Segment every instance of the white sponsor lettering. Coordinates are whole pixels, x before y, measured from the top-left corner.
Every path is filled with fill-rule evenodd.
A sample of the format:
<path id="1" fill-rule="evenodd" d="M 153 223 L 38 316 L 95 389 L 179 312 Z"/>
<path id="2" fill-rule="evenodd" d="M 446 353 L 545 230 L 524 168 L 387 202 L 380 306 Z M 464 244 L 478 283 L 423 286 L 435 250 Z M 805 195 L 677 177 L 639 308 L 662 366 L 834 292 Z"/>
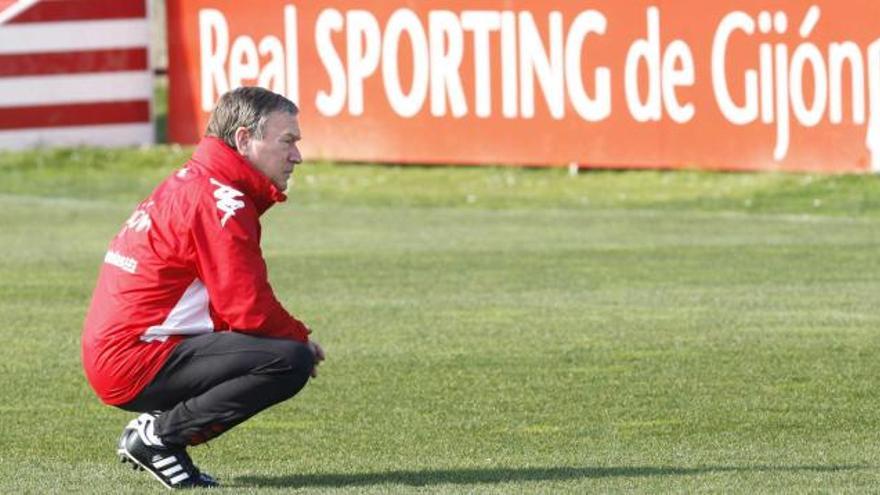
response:
<path id="1" fill-rule="evenodd" d="M 315 102 L 317 109 L 324 115 L 330 117 L 340 113 L 345 104 L 346 94 L 346 72 L 341 60 L 333 47 L 331 36 L 333 32 L 341 31 L 344 24 L 344 20 L 341 14 L 336 9 L 326 9 L 319 15 L 315 28 L 315 41 L 319 56 L 326 70 L 331 83 L 331 90 L 328 94 L 323 89 L 318 92 Z"/>
<path id="2" fill-rule="evenodd" d="M 491 55 L 490 49 L 490 34 L 501 29 L 501 16 L 499 12 L 493 11 L 464 11 L 461 15 L 461 21 L 463 32 L 473 32 L 474 60 L 488 59 Z M 476 115 L 481 118 L 488 118 L 491 114 L 491 67 L 487 64 L 475 64 L 474 93 L 474 110 Z"/>
<path id="3" fill-rule="evenodd" d="M 201 106 L 204 111 L 211 111 L 218 97 L 232 89 L 254 83 L 285 95 L 295 102 L 299 102 L 299 73 L 298 69 L 297 18 L 296 8 L 289 5 L 283 9 L 284 29 L 284 42 L 272 35 L 265 36 L 257 43 L 251 36 L 243 35 L 235 37 L 230 48 L 229 26 L 226 17 L 220 10 L 207 8 L 199 10 L 199 48 L 201 68 Z M 260 56 L 268 58 L 267 64 L 260 66 Z"/>
<path id="4" fill-rule="evenodd" d="M 464 52 L 463 31 L 456 15 L 450 11 L 431 11 L 429 15 L 429 34 L 431 106 L 431 114 L 438 117 L 446 115 L 446 105 L 448 97 L 453 117 L 461 117 L 466 115 L 468 111 L 460 76 L 460 68 Z"/>
<path id="5" fill-rule="evenodd" d="M 502 25 L 500 33 L 501 38 L 502 94 L 502 116 L 508 119 L 515 119 L 518 115 L 518 102 L 517 96 L 519 84 L 518 85 L 516 30 L 516 17 L 514 12 L 507 11 L 502 13 Z"/>
<path id="6" fill-rule="evenodd" d="M 104 262 L 110 265 L 115 266 L 129 273 L 134 274 L 136 273 L 138 262 L 133 258 L 125 256 L 117 252 L 110 250 L 105 254 Z"/>
<path id="7" fill-rule="evenodd" d="M 248 36 L 240 36 L 236 38 L 231 47 L 229 57 L 229 80 L 228 82 L 230 89 L 238 88 L 244 85 L 244 81 L 256 79 L 260 74 L 260 69 L 256 44 L 252 38 Z M 274 36 L 263 40 L 268 40 L 275 41 L 278 45 L 280 42 Z M 276 64 L 274 62 L 268 65 L 273 68 Z"/>
<path id="8" fill-rule="evenodd" d="M 393 13 L 388 22 L 382 46 L 382 58 L 385 62 L 382 66 L 383 81 L 387 98 L 393 110 L 402 117 L 413 117 L 421 111 L 427 95 L 429 78 L 428 61 L 429 55 L 427 37 L 418 17 L 410 9 L 399 9 Z M 409 93 L 405 94 L 402 88 L 398 66 L 398 48 L 400 44 L 400 40 L 404 33 L 408 36 L 412 50 L 413 74 Z"/>
<path id="9" fill-rule="evenodd" d="M 593 53 L 610 28 L 604 12 L 585 9 L 568 18 L 558 9 L 538 15 L 527 10 L 430 10 L 420 13 L 402 6 L 386 18 L 362 7 L 346 10 L 329 7 L 318 10 L 314 26 L 314 47 L 323 74 L 310 97 L 322 117 L 361 116 L 370 112 L 371 106 L 385 104 L 399 117 L 412 118 L 428 113 L 435 118 L 491 117 L 498 114 L 505 119 L 530 119 L 541 113 L 560 121 L 573 111 L 582 121 L 594 123 L 607 120 L 613 114 L 612 83 L 620 84 L 628 113 L 636 122 L 651 123 L 668 119 L 677 124 L 693 123 L 698 110 L 690 90 L 697 82 L 697 64 L 690 44 L 673 36 L 664 36 L 660 6 L 647 7 L 644 34 L 630 42 L 620 76 L 594 60 Z M 880 171 L 880 38 L 866 48 L 853 41 L 819 42 L 813 39 L 823 20 L 821 7 L 808 4 L 800 14 L 789 14 L 780 9 L 751 12 L 736 10 L 723 15 L 710 39 L 690 41 L 711 43 L 710 60 L 700 61 L 707 65 L 714 103 L 723 120 L 737 126 L 760 124 L 775 127 L 774 160 L 781 161 L 788 157 L 793 131 L 829 124 L 866 125 L 865 145 L 870 152 L 873 171 Z M 299 101 L 298 13 L 293 5 L 283 6 L 283 36 L 231 36 L 227 18 L 221 10 L 209 8 L 199 11 L 202 108 L 209 111 L 219 95 L 239 85 L 256 83 Z M 366 87 L 380 77 L 385 101 L 368 98 Z M 755 51 L 751 60 L 743 47 Z"/>
<path id="10" fill-rule="evenodd" d="M 501 112 L 505 118 L 533 118 L 536 111 L 536 82 L 553 119 L 564 119 L 568 100 L 579 116 L 590 122 L 604 121 L 611 113 L 611 70 L 607 67 L 595 67 L 593 90 L 585 89 L 583 73 L 584 49 L 590 34 L 604 35 L 608 22 L 601 12 L 590 10 L 578 14 L 565 34 L 563 14 L 553 10 L 543 22 L 529 12 L 470 10 L 459 13 L 447 10 L 430 10 L 425 23 L 412 9 L 397 9 L 382 27 L 372 11 L 357 9 L 342 12 L 331 7 L 319 11 L 314 27 L 315 47 L 329 83 L 315 92 L 315 106 L 324 117 L 335 117 L 344 111 L 353 116 L 363 115 L 366 110 L 364 87 L 367 80 L 380 71 L 387 101 L 392 111 L 404 118 L 414 117 L 423 110 L 428 99 L 430 114 L 436 117 L 452 116 L 458 118 L 473 114 L 480 118 L 490 118 L 493 112 L 493 57 L 500 55 Z M 269 35 L 256 42 L 255 38 L 243 35 L 230 40 L 228 20 L 219 9 L 201 9 L 199 15 L 202 108 L 209 112 L 221 94 L 251 81 L 280 93 L 285 86 L 291 99 L 299 93 L 296 42 L 296 9 L 292 6 L 285 6 L 285 41 Z M 469 103 L 465 85 L 461 76 L 466 43 L 472 43 L 474 64 L 473 103 Z M 399 57 L 412 59 L 412 81 L 400 81 Z M 667 79 L 673 84 L 686 84 L 686 66 L 680 73 L 675 72 Z M 670 58 L 672 67 L 684 58 L 681 47 L 676 45 Z M 333 37 L 344 33 L 343 57 L 337 50 Z M 500 38 L 500 54 L 492 53 L 493 38 Z M 401 41 L 406 37 L 411 53 L 400 53 Z M 546 26 L 550 32 L 550 42 L 545 46 L 541 32 Z M 674 109 L 678 108 L 676 101 L 666 102 Z M 269 59 L 261 67 L 260 59 Z"/>
<path id="11" fill-rule="evenodd" d="M 230 90 L 225 71 L 225 62 L 228 56 L 229 37 L 226 19 L 221 11 L 214 9 L 203 9 L 199 13 L 201 80 L 201 94 L 202 110 L 211 111 L 217 98 Z"/>
<path id="12" fill-rule="evenodd" d="M 606 66 L 596 69 L 594 77 L 596 84 L 596 95 L 590 98 L 583 85 L 581 69 L 582 48 L 586 38 L 590 34 L 604 35 L 607 27 L 607 20 L 599 11 L 589 10 L 579 14 L 572 23 L 567 37 L 565 51 L 565 66 L 566 84 L 571 102 L 578 114 L 586 121 L 595 122 L 603 120 L 611 114 L 611 72 Z"/>
<path id="13" fill-rule="evenodd" d="M 785 12 L 760 12 L 756 19 L 744 12 L 736 11 L 724 16 L 717 30 L 712 45 L 712 83 L 717 104 L 724 117 L 734 125 L 749 125 L 759 120 L 764 124 L 776 124 L 776 142 L 773 155 L 775 160 L 781 161 L 788 155 L 791 138 L 792 119 L 801 126 L 807 128 L 819 125 L 826 117 L 831 124 L 841 124 L 844 119 L 844 79 L 847 74 L 851 82 L 851 121 L 859 126 L 866 122 L 866 99 L 870 100 L 870 120 L 867 131 L 866 144 L 872 155 L 872 170 L 880 172 L 880 131 L 876 122 L 880 108 L 880 39 L 869 46 L 864 56 L 855 42 L 830 43 L 825 52 L 816 44 L 809 40 L 821 20 L 821 9 L 814 4 L 806 12 L 796 32 L 802 40 L 795 48 L 781 42 L 776 43 L 764 42 L 759 45 L 757 67 L 748 68 L 743 74 L 743 95 L 731 95 L 729 80 L 733 76 L 728 69 L 728 54 L 736 33 L 749 37 L 757 35 L 776 36 L 786 35 L 789 31 L 789 18 Z M 808 71 L 811 75 L 812 97 L 807 99 L 805 77 Z"/>
<path id="14" fill-rule="evenodd" d="M 656 7 L 650 7 L 647 12 L 647 21 L 648 31 L 647 38 L 637 40 L 630 48 L 626 61 L 625 93 L 629 109 L 636 121 L 641 122 L 661 121 L 664 109 L 676 123 L 686 123 L 694 117 L 695 109 L 693 104 L 680 105 L 675 88 L 682 86 L 692 86 L 695 81 L 693 54 L 687 44 L 681 40 L 673 40 L 665 50 L 661 51 L 660 27 L 660 10 Z M 648 68 L 648 95 L 646 101 L 642 101 L 639 92 L 638 69 L 643 60 Z M 676 69 L 680 64 L 682 69 Z"/>
<path id="15" fill-rule="evenodd" d="M 380 34 L 378 24 L 375 18 L 368 10 L 352 10 L 347 13 L 346 20 L 348 28 L 347 45 L 347 69 L 348 107 L 349 114 L 357 116 L 363 114 L 364 106 L 363 85 L 367 77 L 373 74 L 378 66 L 380 54 Z"/>
<path id="16" fill-rule="evenodd" d="M 549 29 L 550 47 L 548 55 L 533 16 L 530 12 L 521 12 L 519 16 L 520 74 L 520 106 L 522 118 L 533 118 L 535 111 L 534 81 L 536 77 L 542 89 L 551 115 L 556 119 L 562 119 L 564 115 L 564 93 L 562 14 L 558 12 L 552 12 L 549 17 Z"/>
<path id="17" fill-rule="evenodd" d="M 870 117 L 866 139 L 867 146 L 872 154 L 872 171 L 876 173 L 880 173 L 880 39 L 869 46 L 868 50 L 870 93 Z"/>
<path id="18" fill-rule="evenodd" d="M 608 67 L 596 67 L 592 97 L 585 89 L 582 74 L 583 48 L 589 34 L 604 34 L 607 24 L 606 18 L 599 11 L 589 10 L 576 17 L 566 36 L 562 12 L 551 11 L 544 23 L 526 11 L 465 11 L 433 10 L 428 12 L 426 25 L 414 11 L 404 8 L 395 10 L 383 28 L 373 13 L 366 10 L 351 10 L 344 13 L 328 7 L 319 13 L 315 26 L 315 42 L 317 53 L 327 75 L 330 86 L 317 90 L 314 105 L 323 116 L 334 117 L 346 109 L 350 115 L 359 116 L 365 113 L 364 85 L 377 71 L 381 72 L 388 104 L 398 116 L 410 118 L 422 111 L 426 99 L 430 98 L 429 108 L 432 116 L 461 118 L 473 112 L 479 118 L 491 118 L 493 105 L 492 93 L 493 37 L 500 38 L 501 111 L 505 118 L 533 118 L 536 111 L 536 81 L 551 116 L 557 120 L 565 118 L 567 97 L 579 116 L 590 122 L 602 121 L 611 114 L 611 73 Z M 400 40 L 408 38 L 412 57 L 412 79 L 408 93 L 404 92 L 399 73 Z M 467 43 L 472 43 L 474 67 L 473 104 L 469 103 L 461 73 Z M 682 47 L 676 44 L 672 49 L 670 66 L 683 62 L 685 68 L 675 71 L 670 68 L 669 85 L 687 84 L 688 65 Z M 344 32 L 345 58 L 338 52 L 332 36 Z M 541 33 L 546 24 L 550 33 L 549 43 L 545 44 Z M 668 104 L 674 111 L 682 107 L 673 99 Z"/>

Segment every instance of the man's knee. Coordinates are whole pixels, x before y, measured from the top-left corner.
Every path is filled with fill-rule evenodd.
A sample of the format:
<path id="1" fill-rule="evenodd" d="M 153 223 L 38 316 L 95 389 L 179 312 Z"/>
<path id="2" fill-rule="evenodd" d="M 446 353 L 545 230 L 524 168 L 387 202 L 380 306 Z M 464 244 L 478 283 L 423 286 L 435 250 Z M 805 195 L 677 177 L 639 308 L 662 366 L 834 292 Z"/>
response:
<path id="1" fill-rule="evenodd" d="M 313 369 L 315 357 L 309 345 L 301 342 L 293 341 L 280 341 L 276 349 L 279 354 L 279 361 L 284 370 L 296 375 L 308 376 Z"/>

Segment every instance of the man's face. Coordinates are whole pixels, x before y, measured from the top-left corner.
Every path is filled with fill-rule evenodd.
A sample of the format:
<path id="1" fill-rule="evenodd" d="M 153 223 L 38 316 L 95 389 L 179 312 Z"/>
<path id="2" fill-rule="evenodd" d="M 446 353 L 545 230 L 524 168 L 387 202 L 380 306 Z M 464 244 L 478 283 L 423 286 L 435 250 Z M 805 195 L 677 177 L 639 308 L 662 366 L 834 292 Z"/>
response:
<path id="1" fill-rule="evenodd" d="M 264 126 L 262 139 L 256 139 L 249 133 L 244 141 L 239 141 L 239 150 L 257 170 L 261 172 L 281 191 L 286 190 L 289 179 L 293 172 L 295 165 L 300 163 L 302 159 L 297 143 L 301 138 L 300 129 L 297 116 L 281 111 L 270 113 Z"/>

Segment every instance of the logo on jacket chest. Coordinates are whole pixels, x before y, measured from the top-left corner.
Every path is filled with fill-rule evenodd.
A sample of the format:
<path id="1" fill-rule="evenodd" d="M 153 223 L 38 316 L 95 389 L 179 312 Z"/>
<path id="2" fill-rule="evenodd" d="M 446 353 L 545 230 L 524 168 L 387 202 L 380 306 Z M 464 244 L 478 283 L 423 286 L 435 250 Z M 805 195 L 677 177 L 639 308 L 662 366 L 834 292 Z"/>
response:
<path id="1" fill-rule="evenodd" d="M 154 201 L 149 201 L 134 211 L 125 224 L 122 231 L 123 234 L 130 230 L 141 233 L 149 230 L 152 224 L 152 222 L 147 210 L 155 204 Z"/>
<path id="2" fill-rule="evenodd" d="M 216 205 L 219 211 L 224 214 L 220 221 L 221 225 L 225 227 L 225 223 L 235 214 L 237 210 L 244 208 L 246 202 L 236 199 L 245 195 L 243 193 L 227 185 L 221 183 L 210 177 L 210 181 L 216 188 L 213 195 L 216 200 Z"/>

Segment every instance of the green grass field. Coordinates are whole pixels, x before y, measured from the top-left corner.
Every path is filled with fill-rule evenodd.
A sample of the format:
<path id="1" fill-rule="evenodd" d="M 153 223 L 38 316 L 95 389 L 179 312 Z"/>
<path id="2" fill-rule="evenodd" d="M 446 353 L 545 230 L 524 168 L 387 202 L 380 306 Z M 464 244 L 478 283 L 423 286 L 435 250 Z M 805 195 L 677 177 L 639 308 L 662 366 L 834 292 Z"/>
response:
<path id="1" fill-rule="evenodd" d="M 226 484 L 218 493 L 594 493 L 598 492 L 827 493 L 875 491 L 880 484 L 880 397 L 876 391 L 880 374 L 880 182 L 879 178 L 652 172 L 589 172 L 570 178 L 564 171 L 491 168 L 410 168 L 305 164 L 298 169 L 291 200 L 264 216 L 264 248 L 275 290 L 291 311 L 310 323 L 329 354 L 320 376 L 293 400 L 276 407 L 193 453 L 195 461 Z M 0 155 L 0 398 L 0 493 L 145 493 L 165 491 L 151 476 L 126 470 L 114 458 L 114 442 L 130 414 L 101 405 L 85 383 L 79 360 L 79 331 L 107 242 L 153 185 L 185 159 L 189 151 L 164 147 L 141 151 L 47 151 Z"/>

